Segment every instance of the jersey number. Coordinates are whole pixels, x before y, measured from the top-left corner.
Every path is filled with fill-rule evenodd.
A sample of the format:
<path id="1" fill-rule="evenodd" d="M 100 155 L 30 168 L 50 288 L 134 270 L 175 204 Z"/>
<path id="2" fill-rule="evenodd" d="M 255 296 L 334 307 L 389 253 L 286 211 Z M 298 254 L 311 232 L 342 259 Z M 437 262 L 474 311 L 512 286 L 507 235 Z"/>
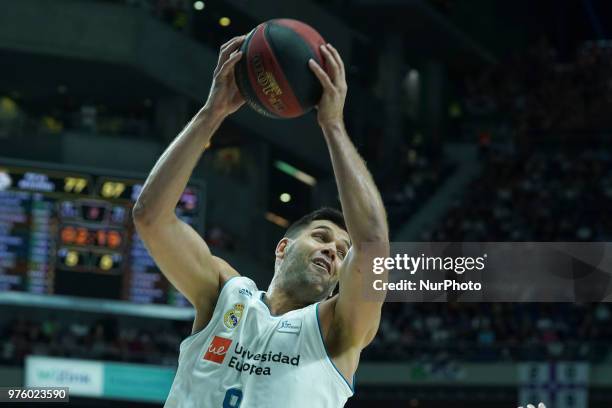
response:
<path id="1" fill-rule="evenodd" d="M 227 390 L 225 397 L 223 401 L 223 408 L 239 408 L 243 397 L 242 393 L 243 392 L 239 389 L 232 388 Z"/>

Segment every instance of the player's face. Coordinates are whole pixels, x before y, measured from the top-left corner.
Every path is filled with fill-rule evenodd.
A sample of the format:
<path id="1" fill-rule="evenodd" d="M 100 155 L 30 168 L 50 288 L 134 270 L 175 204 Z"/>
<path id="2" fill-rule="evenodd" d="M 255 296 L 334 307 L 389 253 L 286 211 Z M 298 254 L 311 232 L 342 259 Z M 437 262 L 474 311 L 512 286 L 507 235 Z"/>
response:
<path id="1" fill-rule="evenodd" d="M 330 221 L 322 220 L 316 220 L 301 231 L 299 235 L 289 242 L 283 251 L 281 263 L 279 267 L 284 283 L 293 289 L 302 302 L 310 302 L 325 299 L 337 284 L 341 267 L 350 247 L 350 240 L 347 232 Z"/>

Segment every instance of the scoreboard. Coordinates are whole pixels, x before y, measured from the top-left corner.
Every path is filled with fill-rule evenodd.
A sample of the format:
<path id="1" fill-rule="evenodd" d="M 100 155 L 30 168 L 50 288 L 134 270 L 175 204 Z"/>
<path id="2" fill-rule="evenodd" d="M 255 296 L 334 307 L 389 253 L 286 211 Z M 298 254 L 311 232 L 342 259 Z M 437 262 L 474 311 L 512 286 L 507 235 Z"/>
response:
<path id="1" fill-rule="evenodd" d="M 130 304 L 161 305 L 180 307 L 190 306 L 188 302 L 163 276 L 146 250 L 132 223 L 131 212 L 144 183 L 144 178 L 119 177 L 93 171 L 75 171 L 38 165 L 16 164 L 0 158 L 0 294 L 15 292 L 53 298 L 64 296 L 80 298 L 121 301 Z M 177 216 L 197 229 L 201 229 L 203 217 L 202 186 L 197 184 L 187 186 L 176 207 Z"/>

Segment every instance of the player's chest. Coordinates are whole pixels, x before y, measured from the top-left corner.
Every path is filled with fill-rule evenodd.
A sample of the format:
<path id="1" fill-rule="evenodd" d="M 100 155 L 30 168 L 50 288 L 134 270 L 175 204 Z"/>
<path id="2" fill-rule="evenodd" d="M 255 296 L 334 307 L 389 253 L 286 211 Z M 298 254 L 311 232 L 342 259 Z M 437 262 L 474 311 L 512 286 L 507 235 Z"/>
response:
<path id="1" fill-rule="evenodd" d="M 310 348 L 305 333 L 305 325 L 301 314 L 291 314 L 277 318 L 270 316 L 268 310 L 248 305 L 237 304 L 230 306 L 223 316 L 223 322 L 218 323 L 214 332 L 202 351 L 204 365 L 208 362 L 229 366 L 233 368 L 239 367 L 268 367 L 277 366 L 281 368 L 299 367 L 310 354 Z"/>

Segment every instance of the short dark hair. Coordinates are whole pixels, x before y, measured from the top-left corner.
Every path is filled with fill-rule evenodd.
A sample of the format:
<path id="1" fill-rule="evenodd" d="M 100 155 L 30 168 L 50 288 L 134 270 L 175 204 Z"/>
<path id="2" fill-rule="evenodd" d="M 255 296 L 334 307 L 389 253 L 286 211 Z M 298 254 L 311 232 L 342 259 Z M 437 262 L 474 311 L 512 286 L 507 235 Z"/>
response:
<path id="1" fill-rule="evenodd" d="M 343 215 L 339 210 L 328 207 L 324 207 L 307 214 L 289 226 L 285 233 L 284 237 L 294 237 L 304 228 L 314 221 L 319 220 L 327 220 L 335 224 L 345 230 L 347 230 Z"/>

